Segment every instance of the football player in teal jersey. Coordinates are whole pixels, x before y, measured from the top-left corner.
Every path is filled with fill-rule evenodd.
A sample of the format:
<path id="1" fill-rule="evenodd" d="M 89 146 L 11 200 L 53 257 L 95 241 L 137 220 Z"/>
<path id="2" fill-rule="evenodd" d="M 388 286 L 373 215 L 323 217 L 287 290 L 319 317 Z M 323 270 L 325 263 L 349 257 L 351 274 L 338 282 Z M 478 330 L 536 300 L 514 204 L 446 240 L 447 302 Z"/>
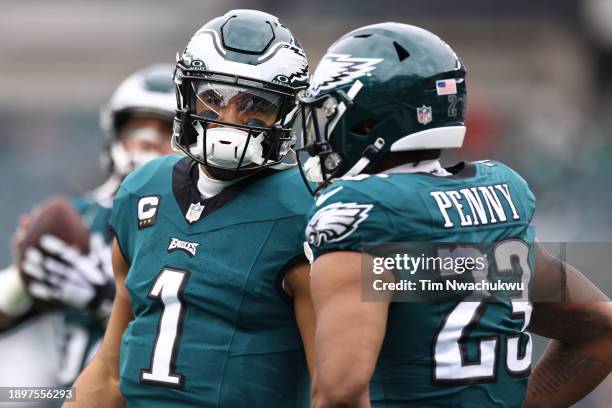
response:
<path id="1" fill-rule="evenodd" d="M 108 170 L 109 177 L 100 187 L 85 195 L 72 198 L 70 202 L 82 217 L 90 233 L 90 253 L 85 255 L 79 253 L 56 237 L 48 235 L 41 240 L 40 245 L 44 252 L 30 247 L 25 254 L 25 260 L 22 265 L 23 273 L 29 276 L 28 284 L 25 288 L 15 266 L 2 273 L 3 289 L 0 323 L 4 330 L 16 327 L 19 323 L 28 321 L 39 312 L 36 301 L 43 301 L 57 309 L 56 342 L 60 353 L 59 366 L 55 371 L 57 384 L 70 385 L 99 347 L 114 296 L 114 288 L 111 266 L 110 234 L 108 223 L 111 212 L 113 196 L 124 177 L 137 167 L 158 156 L 172 152 L 169 144 L 175 108 L 175 96 L 172 78 L 174 66 L 168 64 L 156 64 L 136 72 L 123 81 L 100 113 L 100 122 L 106 138 L 103 161 Z"/>
<path id="2" fill-rule="evenodd" d="M 90 407 L 126 404 L 131 407 L 297 407 L 309 404 L 309 381 L 305 353 L 313 342 L 314 316 L 309 296 L 308 264 L 303 254 L 303 233 L 312 199 L 304 187 L 291 149 L 290 120 L 296 107 L 296 94 L 307 87 L 308 69 L 304 51 L 288 29 L 272 15 L 254 10 L 234 10 L 210 21 L 195 33 L 178 59 L 175 74 L 178 108 L 174 126 L 173 146 L 185 155 L 154 160 L 133 173 L 123 182 L 115 198 L 110 222 L 114 232 L 113 261 L 117 292 L 106 335 L 98 354 L 76 382 L 76 406 Z"/>
<path id="3" fill-rule="evenodd" d="M 307 178 L 320 184 L 306 232 L 307 250 L 312 261 L 311 290 L 316 313 L 315 364 L 313 387 L 313 407 L 520 407 L 569 406 L 594 388 L 612 368 L 612 312 L 607 298 L 577 271 L 550 256 L 536 241 L 531 221 L 536 202 L 524 179 L 502 163 L 487 161 L 460 164 L 444 169 L 438 160 L 442 150 L 461 147 L 465 131 L 466 82 L 464 66 L 452 49 L 433 33 L 407 24 L 384 23 L 353 30 L 335 42 L 318 65 L 296 118 L 295 135 L 299 140 L 298 154 Z M 442 285 L 464 270 L 435 266 L 436 260 L 464 261 L 469 254 L 473 260 L 466 277 L 472 283 L 514 283 L 519 291 L 474 292 L 461 296 Z M 415 275 L 407 274 L 407 266 L 394 266 L 378 255 L 387 253 L 381 243 L 405 243 L 405 253 L 424 262 L 433 259 L 432 268 L 414 268 Z M 422 292 L 404 302 L 392 302 L 393 289 L 405 277 L 442 284 L 438 291 Z M 528 382 L 531 367 L 531 339 L 526 330 L 554 339 Z M 380 259 L 386 262 L 376 286 L 390 289 L 370 302 L 364 287 Z M 561 301 L 570 291 L 575 302 Z M 411 245 L 429 252 L 420 255 Z"/>

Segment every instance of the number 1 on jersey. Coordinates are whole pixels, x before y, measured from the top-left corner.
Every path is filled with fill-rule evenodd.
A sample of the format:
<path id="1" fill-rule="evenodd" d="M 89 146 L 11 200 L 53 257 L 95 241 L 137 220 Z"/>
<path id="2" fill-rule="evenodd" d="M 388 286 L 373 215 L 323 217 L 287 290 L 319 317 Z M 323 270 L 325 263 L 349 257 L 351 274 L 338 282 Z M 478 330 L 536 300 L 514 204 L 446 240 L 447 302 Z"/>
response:
<path id="1" fill-rule="evenodd" d="M 148 297 L 161 303 L 162 309 L 161 316 L 158 324 L 157 335 L 154 343 L 150 367 L 141 371 L 141 383 L 182 389 L 184 385 L 184 376 L 176 371 L 176 363 L 179 342 L 182 331 L 184 313 L 183 298 L 183 290 L 189 276 L 187 271 L 169 268 L 164 268 L 158 275 L 149 293 Z"/>

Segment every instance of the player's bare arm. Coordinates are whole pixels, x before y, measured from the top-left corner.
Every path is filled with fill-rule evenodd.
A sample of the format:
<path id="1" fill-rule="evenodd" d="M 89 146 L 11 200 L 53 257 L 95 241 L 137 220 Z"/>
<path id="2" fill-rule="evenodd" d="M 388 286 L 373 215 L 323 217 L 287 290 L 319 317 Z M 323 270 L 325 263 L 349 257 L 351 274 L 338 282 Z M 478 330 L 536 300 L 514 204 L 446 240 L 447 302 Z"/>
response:
<path id="1" fill-rule="evenodd" d="M 370 407 L 369 384 L 385 333 L 389 302 L 361 302 L 361 279 L 362 253 L 344 251 L 327 253 L 317 258 L 313 265 L 311 276 L 311 288 L 317 323 L 315 339 L 315 366 L 312 390 L 313 400 L 313 407 Z"/>
<path id="2" fill-rule="evenodd" d="M 607 297 L 576 269 L 551 256 L 540 244 L 537 244 L 536 269 L 533 289 L 534 307 L 529 330 L 538 334 L 552 339 L 543 355 L 538 362 L 530 379 L 524 407 L 546 407 L 569 406 L 581 399 L 605 379 L 612 369 L 612 305 Z"/>
<path id="3" fill-rule="evenodd" d="M 310 265 L 307 263 L 302 263 L 293 267 L 286 273 L 285 278 L 286 289 L 293 298 L 294 307 L 296 319 L 304 346 L 309 372 L 312 378 L 314 367 L 314 355 L 315 315 L 311 297 L 310 284 Z"/>
<path id="4" fill-rule="evenodd" d="M 76 397 L 75 402 L 63 404 L 67 407 L 120 407 L 125 405 L 119 389 L 119 353 L 121 337 L 132 317 L 127 290 L 125 286 L 125 279 L 128 270 L 128 266 L 122 255 L 116 240 L 113 240 L 112 251 L 113 268 L 116 285 L 116 293 L 110 318 L 102 345 L 93 359 L 77 379 L 74 385 Z"/>

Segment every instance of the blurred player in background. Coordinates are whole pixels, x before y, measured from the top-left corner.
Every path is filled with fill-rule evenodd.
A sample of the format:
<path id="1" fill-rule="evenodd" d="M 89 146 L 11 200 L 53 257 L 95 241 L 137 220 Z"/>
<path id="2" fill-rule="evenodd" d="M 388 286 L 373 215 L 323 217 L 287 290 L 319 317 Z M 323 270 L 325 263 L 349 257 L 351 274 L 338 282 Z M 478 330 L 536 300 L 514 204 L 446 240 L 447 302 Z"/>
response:
<path id="1" fill-rule="evenodd" d="M 172 79 L 173 65 L 157 64 L 137 72 L 121 83 L 106 106 L 101 110 L 100 122 L 105 134 L 104 164 L 109 173 L 108 179 L 92 192 L 72 199 L 70 203 L 82 217 L 90 233 L 90 254 L 81 254 L 68 244 L 53 236 L 45 236 L 38 244 L 43 251 L 33 247 L 26 249 L 21 269 L 27 278 L 27 285 L 19 274 L 18 267 L 14 265 L 0 272 L 0 351 L 0 361 L 7 366 L 1 370 L 0 385 L 70 385 L 99 346 L 114 297 L 114 284 L 112 280 L 109 221 L 113 196 L 124 178 L 137 167 L 158 156 L 171 153 L 170 137 L 176 102 Z M 29 228 L 29 216 L 23 218 L 15 239 L 16 248 Z M 59 309 L 58 313 L 47 313 L 50 304 Z M 57 346 L 59 351 L 56 360 L 54 350 Z M 14 360 L 15 356 L 21 359 L 17 365 Z"/>
<path id="2" fill-rule="evenodd" d="M 305 53 L 290 31 L 274 15 L 252 10 L 233 10 L 207 23 L 194 34 L 178 61 L 175 76 L 179 104 L 172 143 L 189 157 L 158 158 L 131 174 L 122 184 L 116 196 L 110 222 L 114 231 L 113 260 L 117 292 L 106 334 L 99 352 L 74 384 L 78 390 L 75 405 L 88 408 L 126 405 L 134 407 L 296 407 L 309 405 L 307 363 L 304 354 L 312 344 L 314 323 L 308 288 L 308 265 L 303 253 L 303 231 L 312 198 L 304 188 L 291 148 L 289 123 L 296 106 L 296 95 L 308 86 L 308 66 Z"/>
<path id="3" fill-rule="evenodd" d="M 316 69 L 297 123 L 307 177 L 322 185 L 306 231 L 312 264 L 311 289 L 316 315 L 315 368 L 313 387 L 313 407 L 520 407 L 567 407 L 581 399 L 609 374 L 612 364 L 612 310 L 607 298 L 575 269 L 553 258 L 536 241 L 531 221 L 536 202 L 524 179 L 500 162 L 465 162 L 443 169 L 438 160 L 443 149 L 459 148 L 463 144 L 466 95 L 465 68 L 452 49 L 434 34 L 406 24 L 384 23 L 353 30 L 334 43 Z M 466 273 L 474 279 L 524 282 L 525 290 L 496 295 L 476 292 L 447 300 L 452 292 L 440 290 L 438 299 L 391 303 L 391 295 L 374 301 L 362 301 L 362 265 L 371 253 L 363 243 L 391 243 L 396 242 L 423 243 L 438 257 L 481 257 L 489 262 Z M 525 329 L 553 339 L 531 377 L 531 337 Z M 438 270 L 419 270 L 413 278 L 440 281 L 451 277 Z M 392 283 L 409 276 L 398 268 L 383 278 Z"/>

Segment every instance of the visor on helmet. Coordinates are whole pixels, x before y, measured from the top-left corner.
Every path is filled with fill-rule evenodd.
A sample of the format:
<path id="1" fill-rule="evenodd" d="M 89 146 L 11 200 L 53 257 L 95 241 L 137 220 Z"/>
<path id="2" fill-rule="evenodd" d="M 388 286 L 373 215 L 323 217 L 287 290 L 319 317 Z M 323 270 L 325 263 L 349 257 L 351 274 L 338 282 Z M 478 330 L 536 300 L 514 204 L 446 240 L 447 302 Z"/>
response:
<path id="1" fill-rule="evenodd" d="M 282 97 L 277 94 L 263 90 L 249 88 L 205 81 L 192 81 L 194 101 L 193 106 L 196 115 L 206 119 L 244 126 L 270 126 L 280 120 L 282 104 Z"/>

